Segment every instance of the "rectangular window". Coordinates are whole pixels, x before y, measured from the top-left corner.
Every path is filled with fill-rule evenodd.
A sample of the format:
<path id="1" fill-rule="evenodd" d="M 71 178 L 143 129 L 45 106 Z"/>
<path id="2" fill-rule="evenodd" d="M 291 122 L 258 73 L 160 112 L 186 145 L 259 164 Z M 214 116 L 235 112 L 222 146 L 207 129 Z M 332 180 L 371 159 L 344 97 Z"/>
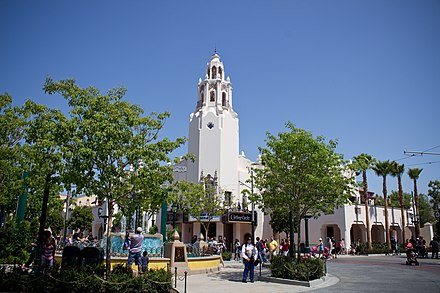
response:
<path id="1" fill-rule="evenodd" d="M 225 206 L 231 206 L 232 204 L 232 192 L 230 191 L 225 191 Z"/>

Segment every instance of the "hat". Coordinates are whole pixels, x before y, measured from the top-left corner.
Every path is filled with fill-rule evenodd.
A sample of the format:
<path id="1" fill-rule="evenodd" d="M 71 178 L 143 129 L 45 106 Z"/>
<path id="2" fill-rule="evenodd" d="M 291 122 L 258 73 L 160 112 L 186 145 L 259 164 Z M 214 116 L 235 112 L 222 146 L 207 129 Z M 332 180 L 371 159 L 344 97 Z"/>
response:
<path id="1" fill-rule="evenodd" d="M 322 241 L 322 238 L 319 238 L 319 241 Z"/>
<path id="2" fill-rule="evenodd" d="M 136 233 L 137 232 L 141 233 L 143 231 L 141 227 L 139 227 L 136 229 Z"/>

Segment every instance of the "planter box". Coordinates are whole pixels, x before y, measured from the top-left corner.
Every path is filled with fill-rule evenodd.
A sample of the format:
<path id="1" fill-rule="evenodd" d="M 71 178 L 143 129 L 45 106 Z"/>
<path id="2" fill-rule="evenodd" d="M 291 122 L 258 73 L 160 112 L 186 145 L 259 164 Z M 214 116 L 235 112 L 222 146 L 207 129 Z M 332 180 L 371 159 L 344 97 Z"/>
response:
<path id="1" fill-rule="evenodd" d="M 326 281 L 326 276 L 323 277 L 319 279 L 308 281 L 303 281 L 287 279 L 277 278 L 269 276 L 258 276 L 258 280 L 261 281 L 276 283 L 283 284 L 301 286 L 308 287 L 315 286 L 322 283 Z"/>

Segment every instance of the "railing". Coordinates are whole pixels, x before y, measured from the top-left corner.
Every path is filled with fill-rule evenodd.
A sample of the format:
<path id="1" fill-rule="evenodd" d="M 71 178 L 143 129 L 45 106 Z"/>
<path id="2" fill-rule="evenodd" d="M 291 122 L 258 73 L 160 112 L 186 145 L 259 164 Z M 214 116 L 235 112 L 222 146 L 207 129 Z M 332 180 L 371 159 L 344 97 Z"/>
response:
<path id="1" fill-rule="evenodd" d="M 217 246 L 202 246 L 201 248 L 193 244 L 186 244 L 187 252 L 188 257 L 203 257 L 215 255 L 220 255 L 221 251 L 221 249 Z"/>
<path id="2" fill-rule="evenodd" d="M 64 243 L 64 241 L 59 241 L 56 248 L 56 252 L 58 253 L 62 253 L 64 247 L 67 246 L 74 246 L 78 247 L 82 250 L 85 247 L 95 247 L 102 248 L 103 246 L 103 240 L 91 240 L 93 241 L 86 240 L 82 241 L 78 240 L 72 240 L 72 241 L 68 243 Z"/>

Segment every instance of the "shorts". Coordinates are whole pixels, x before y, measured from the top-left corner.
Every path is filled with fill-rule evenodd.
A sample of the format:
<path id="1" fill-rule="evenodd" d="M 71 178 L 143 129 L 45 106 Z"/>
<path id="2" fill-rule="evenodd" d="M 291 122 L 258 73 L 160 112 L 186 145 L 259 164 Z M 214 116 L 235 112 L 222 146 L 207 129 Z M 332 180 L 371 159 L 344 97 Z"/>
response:
<path id="1" fill-rule="evenodd" d="M 133 263 L 133 259 L 134 257 L 134 261 L 136 265 L 140 265 L 141 263 L 141 252 L 137 252 L 133 253 L 134 252 L 129 252 L 128 260 L 128 264 L 130 267 Z"/>
<path id="2" fill-rule="evenodd" d="M 53 267 L 53 262 L 54 262 L 52 257 L 50 258 L 48 258 L 44 256 L 42 256 L 41 261 L 41 265 L 44 267 Z"/>

